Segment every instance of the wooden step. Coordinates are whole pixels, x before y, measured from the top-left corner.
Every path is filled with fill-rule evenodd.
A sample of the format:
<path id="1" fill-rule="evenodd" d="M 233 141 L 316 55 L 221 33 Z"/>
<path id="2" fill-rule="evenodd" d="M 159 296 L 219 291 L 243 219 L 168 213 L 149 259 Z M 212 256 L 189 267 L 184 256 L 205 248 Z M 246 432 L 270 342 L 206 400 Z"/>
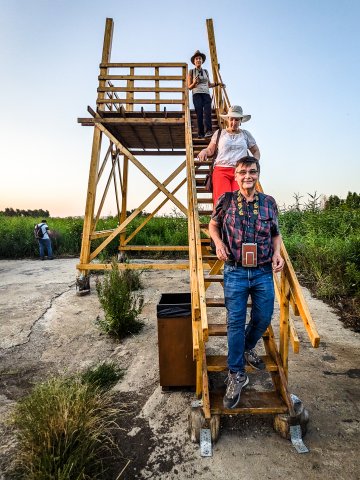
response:
<path id="1" fill-rule="evenodd" d="M 213 211 L 212 209 L 199 209 L 198 213 L 203 216 L 210 215 L 208 216 L 212 215 Z"/>
<path id="2" fill-rule="evenodd" d="M 224 389 L 212 391 L 210 391 L 210 396 L 211 414 L 223 414 L 227 415 L 246 414 L 269 414 L 286 413 L 288 410 L 286 404 L 278 394 L 276 391 L 257 391 L 247 386 L 242 390 L 239 405 L 234 409 L 224 409 L 223 404 L 223 397 L 225 394 L 225 385 Z"/>
<path id="3" fill-rule="evenodd" d="M 208 324 L 208 332 L 209 336 L 227 336 L 227 325 L 225 324 Z"/>
<path id="4" fill-rule="evenodd" d="M 196 167 L 195 170 L 195 175 L 198 179 L 200 177 L 198 176 L 207 175 L 209 172 L 210 174 L 210 168 L 206 166 L 202 167 L 204 168 Z M 204 178 L 203 180 L 205 180 Z"/>
<path id="5" fill-rule="evenodd" d="M 224 276 L 222 275 L 206 275 L 208 274 L 204 275 L 204 281 L 207 282 L 223 282 L 224 278 Z"/>
<path id="6" fill-rule="evenodd" d="M 217 298 L 210 297 L 206 298 L 206 303 L 207 307 L 225 307 L 225 303 L 224 298 Z M 252 304 L 249 296 L 249 299 L 247 303 L 247 307 L 251 307 L 253 305 Z M 266 333 L 262 336 L 264 337 L 268 337 L 268 331 L 266 331 Z"/>
<path id="7" fill-rule="evenodd" d="M 204 229 L 208 229 L 209 223 L 200 223 L 200 228 Z"/>
<path id="8" fill-rule="evenodd" d="M 225 371 L 228 369 L 227 364 L 227 355 L 206 355 L 207 369 L 209 371 L 216 372 Z M 260 357 L 264 362 L 266 366 L 266 371 L 271 372 L 278 371 L 277 365 L 271 357 L 267 355 L 260 355 Z M 258 371 L 250 366 L 251 365 L 246 365 L 246 371 L 249 372 Z"/>
<path id="9" fill-rule="evenodd" d="M 194 160 L 194 165 L 197 166 L 201 166 L 210 165 L 212 164 L 212 160 L 198 161 L 200 160 Z"/>
<path id="10" fill-rule="evenodd" d="M 197 203 L 200 204 L 213 204 L 213 200 L 211 196 L 210 198 L 197 198 Z"/>
<path id="11" fill-rule="evenodd" d="M 208 194 L 211 193 L 207 191 L 205 187 L 197 187 L 196 190 L 197 193 L 204 193 Z"/>
<path id="12" fill-rule="evenodd" d="M 209 307 L 224 307 L 225 305 L 225 303 L 224 298 L 219 298 L 209 297 L 207 298 L 206 299 L 206 305 Z"/>

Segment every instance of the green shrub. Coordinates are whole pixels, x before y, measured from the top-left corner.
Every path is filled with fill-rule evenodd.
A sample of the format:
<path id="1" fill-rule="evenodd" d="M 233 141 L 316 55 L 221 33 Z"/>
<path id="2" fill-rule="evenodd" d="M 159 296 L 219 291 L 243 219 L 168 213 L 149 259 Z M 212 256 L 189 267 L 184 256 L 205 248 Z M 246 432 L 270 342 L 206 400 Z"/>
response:
<path id="1" fill-rule="evenodd" d="M 102 471 L 101 457 L 109 447 L 111 442 L 110 430 L 113 426 L 113 420 L 115 412 L 111 407 L 111 397 L 108 393 L 100 392 L 93 384 L 83 383 L 80 379 L 54 378 L 35 387 L 32 393 L 27 397 L 19 402 L 15 410 L 14 419 L 18 432 L 19 443 L 18 462 L 18 471 L 22 478 L 29 480 L 75 480 L 95 478 Z"/>
<path id="2" fill-rule="evenodd" d="M 123 377 L 124 373 L 122 369 L 118 368 L 114 362 L 108 363 L 102 363 L 95 367 L 89 368 L 81 374 L 81 379 L 83 383 L 87 383 L 103 390 L 107 390 L 111 388 L 117 381 Z"/>
<path id="3" fill-rule="evenodd" d="M 119 339 L 133 333 L 137 333 L 143 328 L 143 322 L 139 321 L 138 317 L 142 310 L 143 304 L 143 296 L 134 292 L 134 273 L 131 274 L 126 271 L 120 271 L 117 267 L 117 263 L 113 259 L 111 271 L 104 274 L 102 281 L 97 278 L 96 287 L 100 303 L 104 311 L 105 315 L 105 319 L 99 319 L 99 327 L 106 333 Z"/>

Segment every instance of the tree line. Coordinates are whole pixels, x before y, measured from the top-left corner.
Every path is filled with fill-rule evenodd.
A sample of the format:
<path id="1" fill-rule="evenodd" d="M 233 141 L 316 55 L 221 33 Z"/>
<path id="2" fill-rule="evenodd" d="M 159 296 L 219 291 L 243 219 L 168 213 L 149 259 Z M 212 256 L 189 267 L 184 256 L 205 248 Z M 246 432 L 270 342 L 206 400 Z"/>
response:
<path id="1" fill-rule="evenodd" d="M 4 211 L 0 211 L 0 215 L 10 217 L 35 217 L 33 218 L 41 217 L 46 218 L 50 217 L 50 214 L 48 210 L 38 209 L 34 210 L 28 209 L 27 210 L 21 209 L 5 208 L 5 210 Z"/>

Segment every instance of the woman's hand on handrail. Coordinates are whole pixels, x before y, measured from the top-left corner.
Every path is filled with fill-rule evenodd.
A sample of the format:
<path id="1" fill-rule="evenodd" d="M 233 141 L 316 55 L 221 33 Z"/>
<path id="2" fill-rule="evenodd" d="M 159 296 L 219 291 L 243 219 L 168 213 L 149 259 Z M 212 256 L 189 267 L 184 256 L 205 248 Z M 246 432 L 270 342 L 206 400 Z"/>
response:
<path id="1" fill-rule="evenodd" d="M 200 151 L 197 158 L 201 161 L 206 161 L 208 158 L 209 157 L 214 155 L 216 146 L 215 143 L 211 142 L 210 143 L 207 148 L 204 149 Z"/>

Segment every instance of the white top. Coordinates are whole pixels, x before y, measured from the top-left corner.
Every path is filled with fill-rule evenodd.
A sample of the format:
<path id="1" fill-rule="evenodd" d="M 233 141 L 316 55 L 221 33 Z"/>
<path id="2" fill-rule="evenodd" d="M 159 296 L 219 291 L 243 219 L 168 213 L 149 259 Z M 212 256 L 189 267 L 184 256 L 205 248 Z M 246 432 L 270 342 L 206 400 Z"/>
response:
<path id="1" fill-rule="evenodd" d="M 253 136 L 247 130 L 241 129 L 239 133 L 232 134 L 223 129 L 221 133 L 218 145 L 218 154 L 214 164 L 223 167 L 235 167 L 237 161 L 248 154 L 247 150 L 257 144 Z M 210 144 L 216 145 L 218 130 L 213 135 Z"/>
<path id="2" fill-rule="evenodd" d="M 48 229 L 49 229 L 48 225 L 44 223 L 41 223 L 37 225 L 41 226 L 40 227 L 43 233 L 43 235 L 42 239 L 48 239 L 50 238 L 48 234 Z"/>
<path id="3" fill-rule="evenodd" d="M 195 67 L 192 71 L 193 79 L 198 76 L 199 78 L 199 82 L 197 86 L 192 89 L 192 93 L 194 94 L 201 93 L 206 93 L 210 95 L 209 85 L 209 78 L 206 70 L 201 68 L 200 70 L 196 68 Z"/>

